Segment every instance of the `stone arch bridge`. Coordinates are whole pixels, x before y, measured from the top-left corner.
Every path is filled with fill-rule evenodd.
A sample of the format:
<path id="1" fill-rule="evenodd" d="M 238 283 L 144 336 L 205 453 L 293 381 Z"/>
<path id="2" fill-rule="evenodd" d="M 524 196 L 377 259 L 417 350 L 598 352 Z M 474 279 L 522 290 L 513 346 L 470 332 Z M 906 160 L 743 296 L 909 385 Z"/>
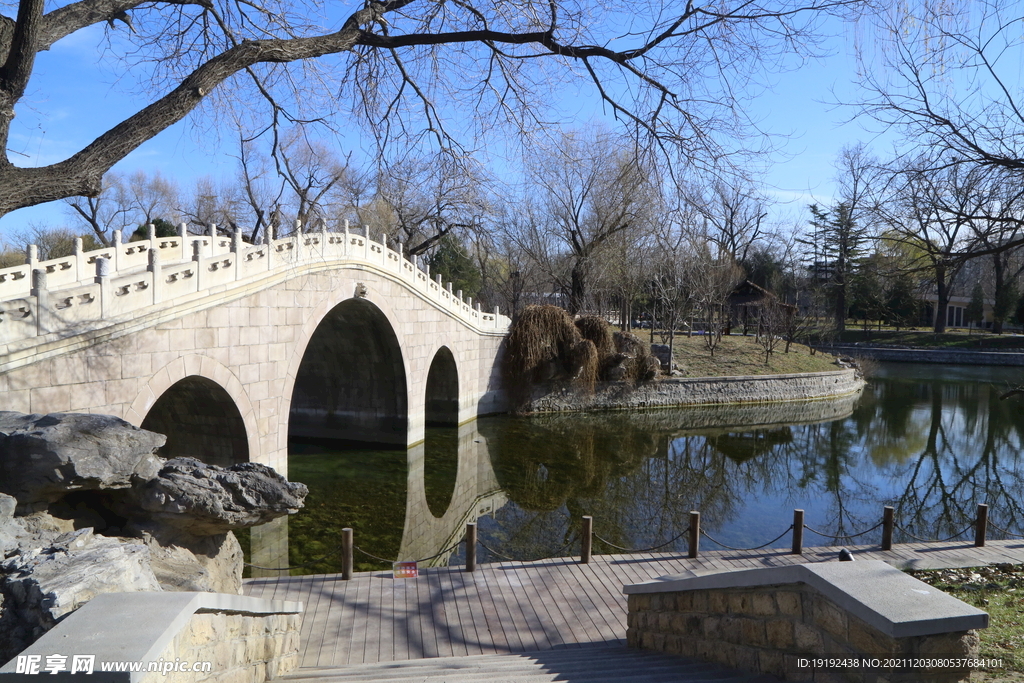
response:
<path id="1" fill-rule="evenodd" d="M 165 455 L 194 455 L 219 465 L 243 461 L 262 462 L 287 474 L 287 439 L 292 436 L 410 445 L 422 440 L 426 423 L 459 424 L 503 407 L 496 361 L 510 320 L 496 312 L 486 313 L 399 253 L 361 232 L 301 232 L 256 246 L 243 243 L 238 232 L 233 237 L 188 235 L 183 225 L 178 236 L 132 242 L 83 253 L 80 239 L 72 256 L 39 262 L 31 245 L 26 264 L 0 270 L 0 409 L 39 413 L 68 411 L 106 413 L 169 436 Z"/>

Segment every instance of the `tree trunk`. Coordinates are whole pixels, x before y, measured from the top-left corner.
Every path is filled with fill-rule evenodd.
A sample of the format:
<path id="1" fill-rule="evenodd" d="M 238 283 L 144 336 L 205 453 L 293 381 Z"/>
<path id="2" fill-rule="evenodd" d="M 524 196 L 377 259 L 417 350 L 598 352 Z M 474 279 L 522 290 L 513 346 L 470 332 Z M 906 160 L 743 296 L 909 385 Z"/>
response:
<path id="1" fill-rule="evenodd" d="M 935 317 L 933 323 L 933 333 L 945 333 L 949 294 L 944 269 L 938 268 L 936 274 L 937 302 L 935 312 Z"/>

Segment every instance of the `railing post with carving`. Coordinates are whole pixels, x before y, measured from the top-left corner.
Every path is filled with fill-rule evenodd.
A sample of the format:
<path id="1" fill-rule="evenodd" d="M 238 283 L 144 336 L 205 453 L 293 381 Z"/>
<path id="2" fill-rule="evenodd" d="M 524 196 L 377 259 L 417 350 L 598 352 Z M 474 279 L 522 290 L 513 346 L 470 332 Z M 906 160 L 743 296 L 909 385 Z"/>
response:
<path id="1" fill-rule="evenodd" d="M 366 225 L 368 226 L 364 226 L 363 253 L 363 258 L 365 261 L 369 261 L 370 251 L 370 226 Z"/>
<path id="2" fill-rule="evenodd" d="M 193 266 L 197 283 L 197 291 L 202 291 L 204 284 L 204 277 L 202 265 L 203 241 L 202 239 L 198 239 L 193 242 L 193 247 L 192 260 L 195 266 Z"/>
<path id="3" fill-rule="evenodd" d="M 275 241 L 275 226 L 271 223 L 266 226 L 265 231 L 265 241 L 267 253 L 266 255 L 267 261 L 267 269 L 271 271 L 274 267 L 274 256 L 276 248 Z"/>
<path id="4" fill-rule="evenodd" d="M 320 226 L 320 235 L 319 237 L 321 258 L 325 260 L 328 258 L 328 233 L 326 220 L 322 220 Z"/>
<path id="5" fill-rule="evenodd" d="M 217 254 L 217 226 L 215 223 L 211 223 L 209 229 L 210 246 L 210 250 L 208 255 L 212 257 Z"/>
<path id="6" fill-rule="evenodd" d="M 82 237 L 76 237 L 74 244 L 75 274 L 75 281 L 83 280 L 86 276 L 86 272 L 87 260 L 85 256 L 83 241 Z"/>
<path id="7" fill-rule="evenodd" d="M 152 283 L 151 287 L 153 304 L 160 303 L 163 299 L 162 291 L 164 282 L 163 281 L 159 250 L 155 248 L 151 248 L 148 252 L 148 271 L 151 273 Z"/>
<path id="8" fill-rule="evenodd" d="M 349 240 L 350 242 L 349 223 L 348 219 L 345 219 L 344 223 L 343 244 L 343 256 L 348 257 L 350 247 Z"/>
<path id="9" fill-rule="evenodd" d="M 31 296 L 35 297 L 36 301 L 36 317 L 37 335 L 42 336 L 53 330 L 53 328 L 47 284 L 47 275 L 45 270 L 41 269 L 32 269 L 32 281 Z"/>
<path id="10" fill-rule="evenodd" d="M 95 261 L 95 283 L 100 285 L 99 292 L 101 318 L 105 320 L 109 317 L 113 306 L 111 283 L 111 260 L 104 257 L 97 257 Z"/>
<path id="11" fill-rule="evenodd" d="M 38 262 L 38 249 L 37 245 L 31 244 L 26 246 L 26 259 L 30 271 L 34 270 Z"/>
<path id="12" fill-rule="evenodd" d="M 178 227 L 178 233 L 180 245 L 180 251 L 179 260 L 184 261 L 190 258 L 192 247 L 187 244 L 188 231 L 186 222 L 181 222 Z"/>
<path id="13" fill-rule="evenodd" d="M 113 261 L 112 265 L 114 273 L 118 273 L 121 269 L 122 253 L 123 249 L 122 232 L 120 229 L 114 230 L 112 243 L 114 248 Z"/>
<path id="14" fill-rule="evenodd" d="M 293 237 L 295 241 L 294 258 L 296 263 L 300 263 L 303 259 L 304 242 L 305 238 L 302 229 L 302 223 L 301 219 L 295 219 L 295 225 L 293 233 Z"/>
<path id="15" fill-rule="evenodd" d="M 242 233 L 240 228 L 236 227 L 232 233 L 230 250 L 233 255 L 234 275 L 235 282 L 241 278 L 241 255 L 243 248 Z"/>

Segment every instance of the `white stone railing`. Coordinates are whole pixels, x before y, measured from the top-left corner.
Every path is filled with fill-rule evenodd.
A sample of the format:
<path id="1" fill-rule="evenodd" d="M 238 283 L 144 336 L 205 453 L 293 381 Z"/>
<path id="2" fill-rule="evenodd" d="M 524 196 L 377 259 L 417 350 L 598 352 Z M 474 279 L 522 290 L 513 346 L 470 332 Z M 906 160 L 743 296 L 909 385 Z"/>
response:
<path id="1" fill-rule="evenodd" d="M 176 237 L 152 238 L 144 240 L 122 244 L 120 231 L 116 231 L 113 246 L 86 252 L 77 238 L 73 255 L 44 261 L 37 260 L 37 246 L 29 245 L 24 265 L 0 269 L 0 356 L 30 339 L 51 336 L 64 337 L 155 308 L 179 304 L 245 286 L 273 274 L 321 264 L 367 266 L 391 275 L 450 315 L 483 332 L 503 332 L 510 321 L 496 310 L 487 313 L 469 299 L 420 268 L 416 257 L 411 261 L 385 244 L 345 228 L 344 232 L 297 232 L 278 240 L 271 237 L 263 244 L 251 245 L 242 241 L 240 231 L 230 237 L 218 236 L 214 225 L 208 235 L 190 235 L 183 223 Z"/>

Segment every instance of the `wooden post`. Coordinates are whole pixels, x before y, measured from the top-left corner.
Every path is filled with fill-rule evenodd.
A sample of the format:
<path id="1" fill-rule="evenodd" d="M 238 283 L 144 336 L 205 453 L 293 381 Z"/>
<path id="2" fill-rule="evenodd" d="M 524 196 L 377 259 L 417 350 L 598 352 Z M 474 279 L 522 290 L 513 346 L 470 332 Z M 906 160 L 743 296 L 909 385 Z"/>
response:
<path id="1" fill-rule="evenodd" d="M 353 528 L 342 528 L 342 580 L 349 580 L 352 578 L 353 564 Z"/>
<path id="2" fill-rule="evenodd" d="M 804 509 L 794 509 L 793 521 L 792 554 L 802 554 L 802 548 L 804 524 Z"/>
<path id="3" fill-rule="evenodd" d="M 883 516 L 882 539 L 881 548 L 884 552 L 892 550 L 894 523 L 894 507 L 890 506 L 885 506 L 883 510 Z"/>
<path id="4" fill-rule="evenodd" d="M 466 561 L 465 572 L 474 572 L 476 567 L 477 535 L 477 530 L 476 523 L 471 522 L 467 523 L 465 539 L 466 549 Z"/>
<path id="5" fill-rule="evenodd" d="M 978 504 L 977 509 L 977 513 L 975 535 L 975 547 L 985 547 L 987 526 L 988 508 L 988 504 Z"/>
<path id="6" fill-rule="evenodd" d="M 585 564 L 589 563 L 592 555 L 592 536 L 593 532 L 592 527 L 593 520 L 592 516 L 587 515 L 582 517 L 583 522 L 582 533 L 581 563 Z"/>
<path id="7" fill-rule="evenodd" d="M 689 543 L 688 558 L 697 558 L 699 550 L 700 518 L 700 511 L 690 511 Z"/>

